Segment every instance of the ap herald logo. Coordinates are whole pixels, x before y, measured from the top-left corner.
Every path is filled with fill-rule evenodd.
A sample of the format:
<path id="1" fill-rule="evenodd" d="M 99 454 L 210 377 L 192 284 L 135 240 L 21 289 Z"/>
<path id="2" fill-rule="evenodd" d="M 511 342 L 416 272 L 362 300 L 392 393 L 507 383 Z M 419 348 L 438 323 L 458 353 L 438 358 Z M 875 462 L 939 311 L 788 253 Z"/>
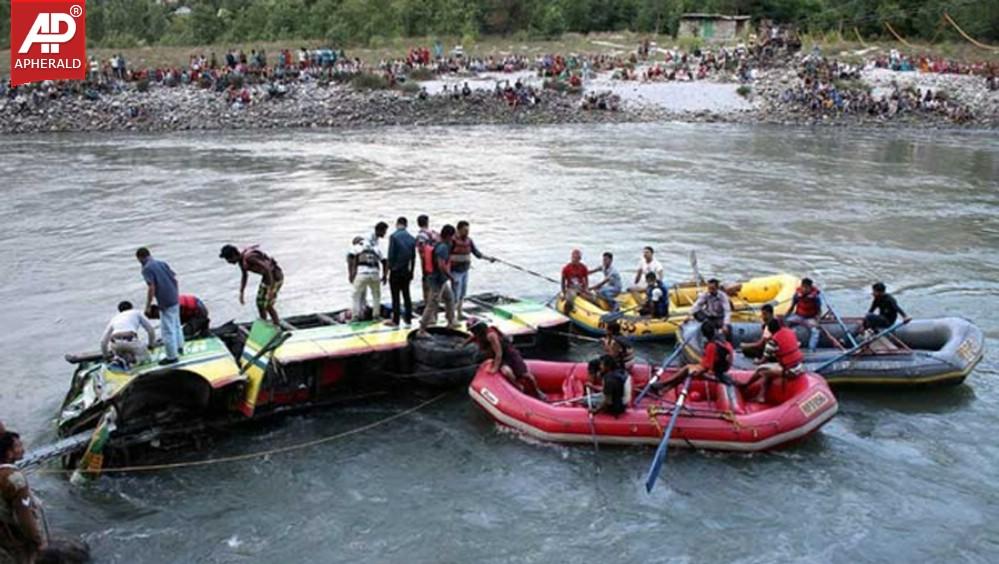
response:
<path id="1" fill-rule="evenodd" d="M 12 86 L 46 80 L 82 80 L 86 78 L 85 0 L 11 0 L 11 82 Z"/>

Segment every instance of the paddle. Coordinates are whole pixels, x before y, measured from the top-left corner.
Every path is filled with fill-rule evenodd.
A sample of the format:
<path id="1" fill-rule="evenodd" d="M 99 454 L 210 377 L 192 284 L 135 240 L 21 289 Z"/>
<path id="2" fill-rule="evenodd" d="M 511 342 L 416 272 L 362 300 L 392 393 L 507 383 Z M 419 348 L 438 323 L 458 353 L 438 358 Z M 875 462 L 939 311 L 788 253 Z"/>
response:
<path id="1" fill-rule="evenodd" d="M 682 353 L 685 347 L 699 332 L 694 331 L 682 341 L 677 347 L 660 365 L 660 373 L 666 369 L 669 365 L 671 363 Z M 658 382 L 659 374 L 656 374 L 650 378 L 646 385 L 634 401 L 633 405 L 637 406 L 645 396 L 653 385 Z"/>
<path id="2" fill-rule="evenodd" d="M 657 449 L 653 460 L 648 472 L 645 485 L 647 493 L 650 493 L 654 487 L 666 458 L 669 440 L 678 418 L 678 416 L 687 396 L 692 379 L 692 375 L 688 374 L 684 382 L 683 387 L 679 395 L 669 422 L 662 439 Z"/>
<path id="3" fill-rule="evenodd" d="M 689 257 L 690 257 L 690 263 L 694 276 L 694 281 L 697 288 L 699 291 L 699 286 L 704 283 L 704 279 L 701 275 L 699 271 L 697 258 L 695 250 L 691 250 Z"/>
<path id="4" fill-rule="evenodd" d="M 597 457 L 599 456 L 599 451 L 598 442 L 596 436 L 594 417 L 590 387 L 586 384 L 586 398 L 588 410 L 588 419 L 591 436 L 594 448 L 595 463 L 599 472 L 599 465 Z"/>
<path id="5" fill-rule="evenodd" d="M 832 315 L 835 320 L 843 331 L 852 347 L 857 347 L 857 341 L 830 303 L 826 298 L 825 303 L 827 309 Z"/>
<path id="6" fill-rule="evenodd" d="M 812 372 L 819 373 L 840 360 L 855 353 L 879 339 L 888 335 L 896 331 L 903 326 L 906 322 L 898 322 L 877 334 L 862 341 L 851 348 L 831 359 L 823 363 L 819 366 L 812 370 Z"/>
<path id="7" fill-rule="evenodd" d="M 515 269 L 547 281 L 561 286 L 561 282 L 537 272 L 496 257 L 491 257 L 496 260 L 496 261 Z"/>

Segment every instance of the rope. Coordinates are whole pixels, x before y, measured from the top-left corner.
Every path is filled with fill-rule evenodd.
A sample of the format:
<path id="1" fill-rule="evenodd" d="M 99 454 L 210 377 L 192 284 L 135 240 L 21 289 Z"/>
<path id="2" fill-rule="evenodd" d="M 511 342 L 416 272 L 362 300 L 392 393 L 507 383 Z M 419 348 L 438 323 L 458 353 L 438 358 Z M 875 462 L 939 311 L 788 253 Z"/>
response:
<path id="1" fill-rule="evenodd" d="M 984 44 L 972 38 L 961 28 L 958 25 L 947 12 L 944 12 L 943 17 L 957 30 L 959 34 L 971 43 L 976 46 L 983 49 L 995 51 L 999 51 L 999 47 L 995 47 Z"/>
<path id="2" fill-rule="evenodd" d="M 909 43 L 896 32 L 892 27 L 889 22 L 885 21 L 884 24 L 888 31 L 901 43 L 906 46 L 910 48 L 915 49 L 916 47 Z"/>
<path id="3" fill-rule="evenodd" d="M 496 257 L 492 257 L 498 262 L 505 265 L 528 274 L 561 286 L 561 282 L 537 272 L 515 264 L 509 262 L 503 259 Z"/>
<path id="4" fill-rule="evenodd" d="M 124 473 L 176 469 L 229 463 L 264 457 L 305 449 L 344 438 L 367 431 L 416 412 L 442 399 L 448 392 L 444 392 L 415 406 L 372 423 L 330 436 L 297 444 L 263 451 L 196 461 L 161 464 L 122 467 L 106 469 L 80 469 L 80 473 L 89 474 L 112 473 Z M 59 469 L 40 469 L 32 473 L 45 474 L 72 474 L 75 470 Z"/>

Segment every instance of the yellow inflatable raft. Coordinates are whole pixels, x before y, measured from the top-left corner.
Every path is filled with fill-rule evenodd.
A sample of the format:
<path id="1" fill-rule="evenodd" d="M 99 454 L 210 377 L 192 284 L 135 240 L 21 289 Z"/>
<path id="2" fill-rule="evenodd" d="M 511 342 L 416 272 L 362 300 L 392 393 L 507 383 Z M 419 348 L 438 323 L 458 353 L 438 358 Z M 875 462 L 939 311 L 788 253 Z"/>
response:
<path id="1" fill-rule="evenodd" d="M 586 298 L 578 296 L 573 300 L 572 307 L 568 308 L 564 296 L 559 296 L 555 308 L 570 318 L 575 324 L 591 334 L 601 335 L 605 333 L 602 321 L 615 318 L 621 326 L 622 334 L 635 340 L 670 339 L 675 338 L 675 332 L 689 312 L 699 293 L 706 290 L 705 285 L 695 285 L 693 281 L 670 287 L 669 293 L 670 305 L 668 318 L 653 318 L 638 314 L 640 306 L 629 293 L 625 292 L 618 296 L 619 313 L 612 316 L 609 309 Z M 738 283 L 722 285 L 732 301 L 732 321 L 755 321 L 759 319 L 759 308 L 768 303 L 773 306 L 777 315 L 785 315 L 801 278 L 788 274 L 782 273 L 773 275 L 754 278 Z"/>

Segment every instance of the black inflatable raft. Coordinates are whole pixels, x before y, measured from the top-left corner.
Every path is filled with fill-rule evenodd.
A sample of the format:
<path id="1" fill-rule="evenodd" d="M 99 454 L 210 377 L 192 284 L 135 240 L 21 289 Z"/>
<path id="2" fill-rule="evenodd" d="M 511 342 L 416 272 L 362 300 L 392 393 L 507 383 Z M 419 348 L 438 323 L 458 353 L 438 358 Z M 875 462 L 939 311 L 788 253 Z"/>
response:
<path id="1" fill-rule="evenodd" d="M 902 385 L 957 384 L 962 382 L 982 358 L 984 350 L 984 337 L 980 329 L 965 318 L 950 317 L 945 318 L 914 320 L 888 336 L 832 364 L 821 372 L 831 385 Z M 819 346 L 815 352 L 806 352 L 804 345 L 808 339 L 808 329 L 802 326 L 795 327 L 809 372 L 842 354 L 852 346 L 842 327 L 834 320 L 821 322 Z M 763 327 L 758 323 L 733 323 L 731 339 L 736 350 L 734 369 L 753 369 L 755 363 L 740 352 L 740 345 L 758 341 Z M 684 348 L 684 356 L 691 362 L 698 362 L 704 350 L 699 323 L 688 323 L 679 330 L 681 342 L 692 337 Z M 844 323 L 848 331 L 855 335 L 860 331 L 860 319 L 846 319 Z"/>

